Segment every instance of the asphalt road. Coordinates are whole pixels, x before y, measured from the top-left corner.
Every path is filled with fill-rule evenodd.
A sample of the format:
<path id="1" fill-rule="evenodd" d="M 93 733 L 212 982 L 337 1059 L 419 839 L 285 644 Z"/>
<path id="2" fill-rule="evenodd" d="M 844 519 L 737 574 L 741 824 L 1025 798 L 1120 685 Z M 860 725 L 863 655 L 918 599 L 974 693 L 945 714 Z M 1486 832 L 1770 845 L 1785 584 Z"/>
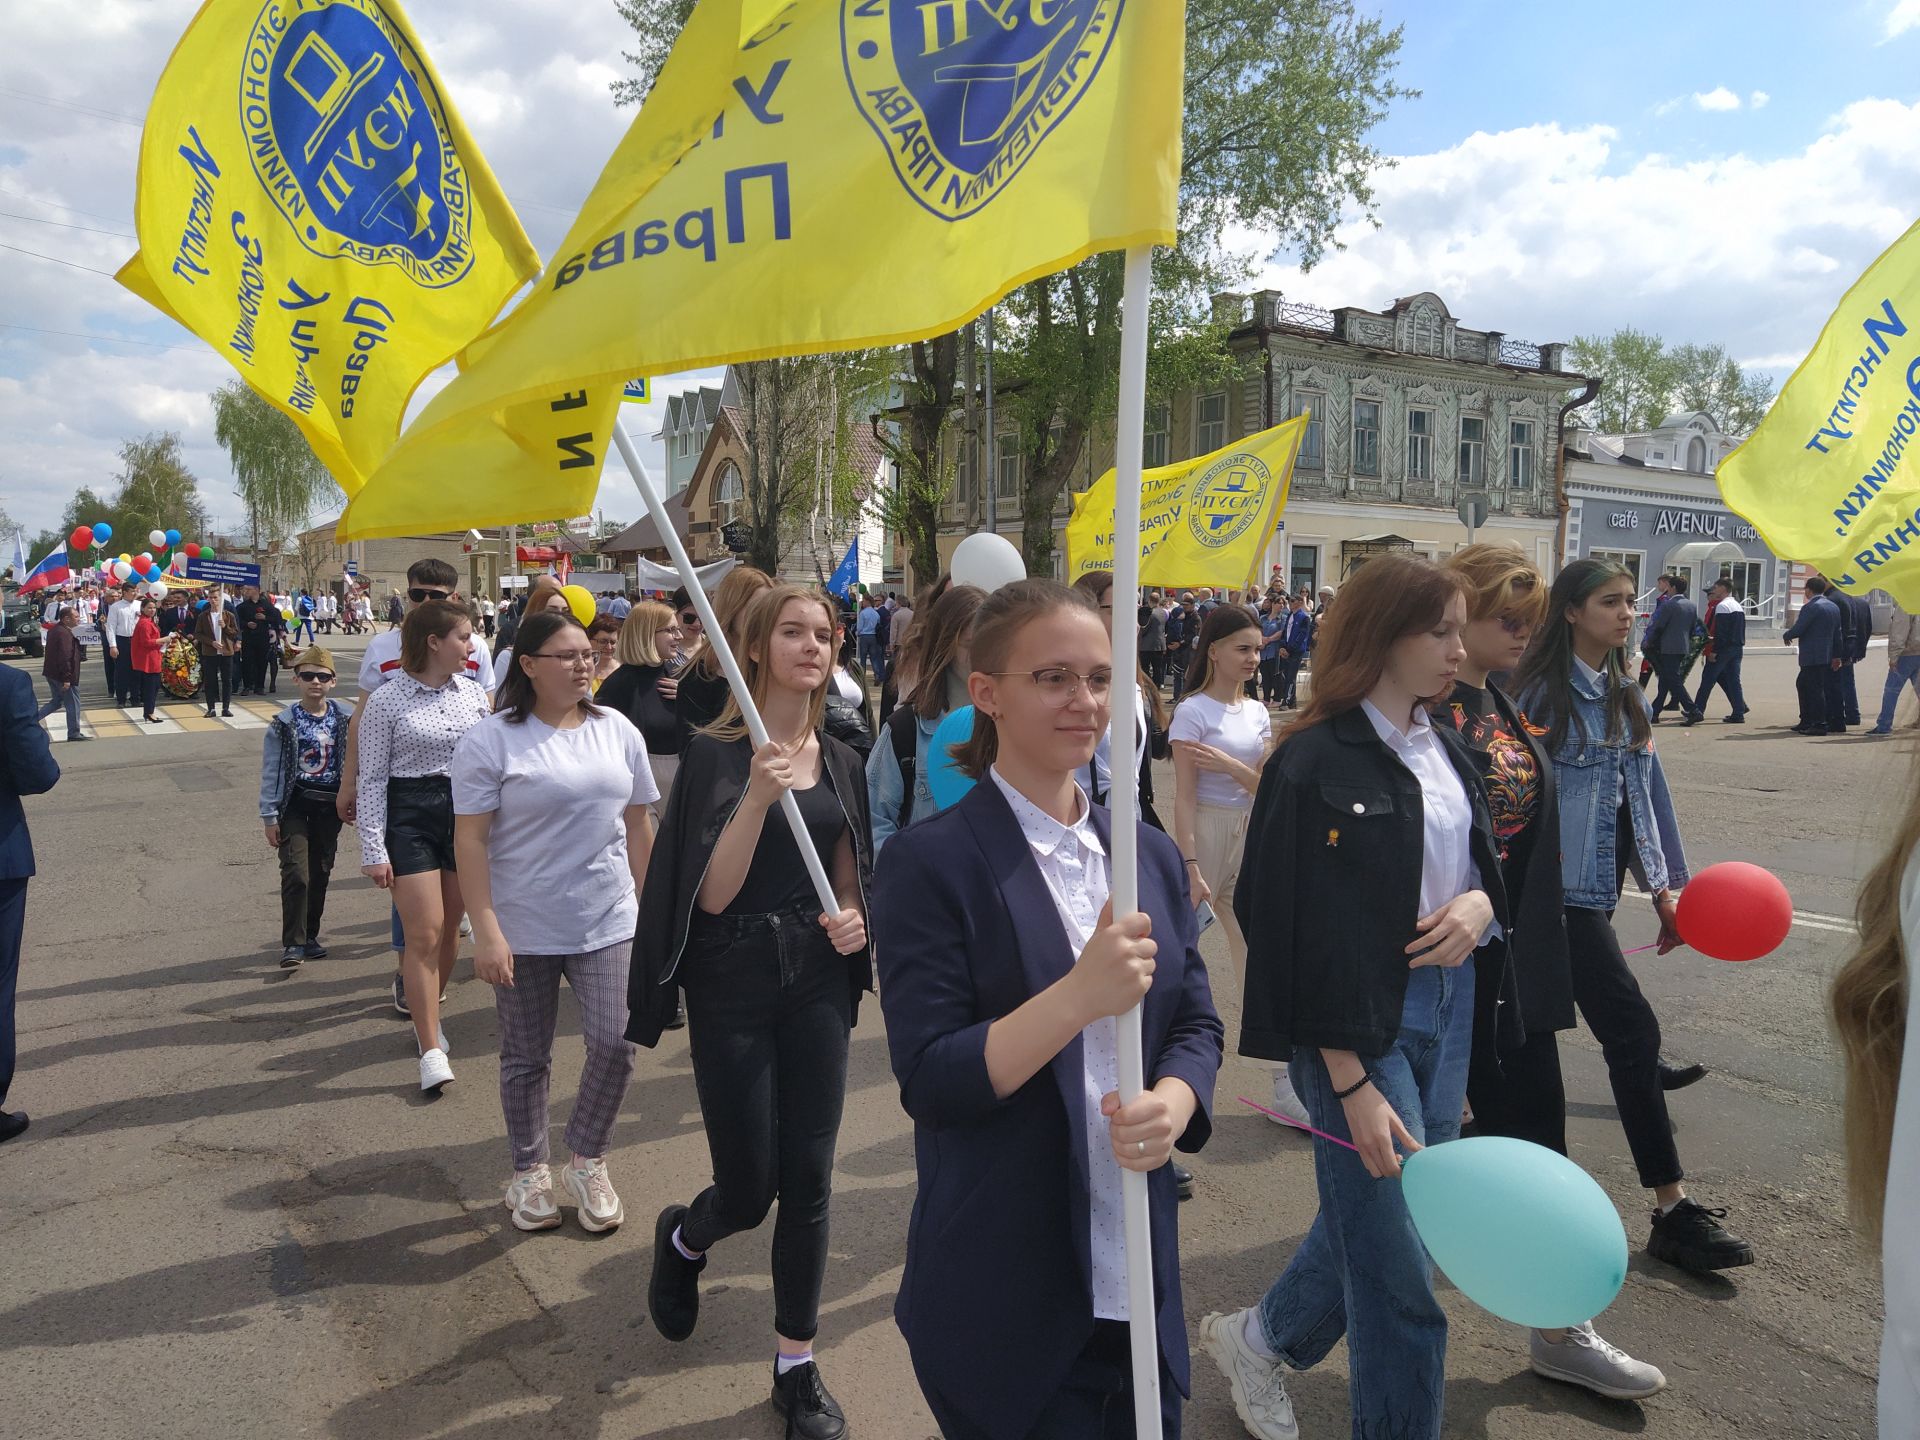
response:
<path id="1" fill-rule="evenodd" d="M 387 908 L 344 843 L 327 920 L 331 957 L 289 974 L 277 969 L 277 874 L 255 818 L 259 733 L 145 734 L 58 749 L 64 780 L 28 807 L 39 857 L 20 986 L 21 1069 L 9 1103 L 33 1112 L 34 1128 L 0 1155 L 0 1435 L 136 1437 L 771 1437 L 769 1231 L 736 1238 L 713 1255 L 698 1336 L 678 1347 L 661 1340 L 643 1314 L 652 1214 L 705 1183 L 706 1151 L 682 1032 L 642 1055 L 610 1161 L 630 1219 L 613 1235 L 515 1232 L 498 1198 L 510 1168 L 498 1103 L 492 998 L 463 965 L 446 1010 L 457 1082 L 435 1102 L 418 1096 L 412 1035 L 387 1005 Z M 1601 1401 L 1528 1374 L 1523 1335 L 1450 1291 L 1449 1437 L 1851 1437 L 1871 1434 L 1880 1278 L 1844 1225 L 1838 1075 L 1822 995 L 1846 949 L 1854 886 L 1912 775 L 1912 738 L 1799 740 L 1777 727 L 1791 722 L 1791 659 L 1758 654 L 1747 663 L 1753 723 L 1659 733 L 1693 863 L 1751 859 L 1783 877 L 1804 917 L 1779 954 L 1742 966 L 1684 953 L 1635 960 L 1677 1057 L 1714 1067 L 1672 1107 L 1694 1192 L 1758 1245 L 1758 1265 L 1699 1280 L 1644 1257 L 1647 1198 L 1637 1187 L 1597 1049 L 1583 1030 L 1564 1038 L 1574 1154 L 1619 1203 L 1635 1259 L 1602 1333 L 1667 1369 L 1670 1389 L 1646 1404 Z M 855 1033 L 819 1354 L 861 1440 L 919 1440 L 934 1433 L 891 1318 L 913 1182 L 910 1134 L 888 1071 L 877 1005 Z M 1188 1317 L 1251 1303 L 1283 1265 L 1316 1209 L 1309 1146 L 1234 1101 L 1261 1092 L 1264 1069 L 1229 1058 L 1216 1097 L 1217 1128 L 1182 1216 Z M 1347 1434 L 1345 1350 L 1292 1386 L 1309 1440 Z M 1242 1434 L 1220 1379 L 1199 1356 L 1187 1435 Z M 553 1111 L 562 1126 L 581 1060 L 574 1015 L 564 1005 Z M 1651 907 L 1634 901 L 1621 914 L 1627 946 L 1653 940 Z M 1231 1039 L 1238 1027 L 1229 985 L 1218 985 Z M 1862 668 L 1877 703 L 1880 652 Z"/>

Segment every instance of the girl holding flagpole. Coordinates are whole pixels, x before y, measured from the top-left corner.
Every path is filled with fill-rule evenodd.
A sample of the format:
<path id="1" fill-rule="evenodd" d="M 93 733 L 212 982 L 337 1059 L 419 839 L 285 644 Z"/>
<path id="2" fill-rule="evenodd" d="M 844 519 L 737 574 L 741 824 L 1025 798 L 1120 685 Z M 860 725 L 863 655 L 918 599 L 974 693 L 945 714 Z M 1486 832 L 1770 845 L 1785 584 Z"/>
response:
<path id="1" fill-rule="evenodd" d="M 915 1122 L 918 1186 L 896 1314 L 926 1398 L 948 1440 L 1097 1437 L 1134 1432 L 1128 1293 L 1121 1210 L 1122 1169 L 1147 1172 L 1164 1435 L 1176 1438 L 1189 1377 L 1171 1153 L 1204 1145 L 1222 1045 L 1179 852 L 1162 833 L 1140 825 L 1140 912 L 1113 916 L 1109 899 L 1110 816 L 1077 785 L 1108 722 L 1113 646 L 1091 597 L 1048 580 L 1024 580 L 998 588 L 981 604 L 968 645 L 975 730 L 955 759 L 978 782 L 956 805 L 893 836 L 880 869 L 874 910 L 888 1039 L 904 1107 Z M 1147 1086 L 1131 1105 L 1118 1104 L 1118 1017 L 1142 1003 Z"/>
<path id="2" fill-rule="evenodd" d="M 1293 1440 L 1297 1433 L 1284 1373 L 1314 1366 L 1344 1336 L 1348 1339 L 1352 1436 L 1438 1440 L 1442 1427 L 1447 1319 L 1432 1290 L 1431 1264 L 1399 1189 L 1400 1154 L 1457 1137 L 1467 1082 L 1476 984 L 1504 985 L 1505 944 L 1485 944 L 1505 918 L 1504 891 L 1478 766 L 1453 728 L 1429 723 L 1428 707 L 1451 693 L 1462 660 L 1467 601 L 1460 578 L 1414 556 L 1371 559 L 1329 608 L 1312 697 L 1265 767 L 1248 829 L 1244 876 L 1235 901 L 1249 944 L 1241 1053 L 1290 1063 L 1290 1076 L 1314 1127 L 1357 1148 L 1314 1139 L 1320 1211 L 1286 1269 L 1255 1307 L 1202 1320 L 1201 1343 L 1228 1379 L 1237 1412 L 1253 1436 Z"/>
<path id="3" fill-rule="evenodd" d="M 713 1183 L 687 1204 L 669 1205 L 657 1218 L 648 1312 L 667 1340 L 687 1340 L 698 1322 L 700 1277 L 711 1249 L 729 1236 L 757 1228 L 779 1201 L 771 1254 L 777 1355 L 771 1401 L 800 1440 L 837 1440 L 846 1433 L 845 1417 L 822 1381 L 812 1353 L 827 1255 L 831 1171 L 845 1093 L 850 1034 L 861 992 L 873 987 L 864 911 L 871 864 L 864 777 L 857 754 L 823 730 L 836 622 L 828 597 L 811 588 L 782 584 L 756 596 L 737 625 L 744 678 L 771 740 L 755 750 L 735 699 L 687 744 L 646 877 L 629 981 L 629 1040 L 652 1047 L 674 1014 L 676 989 L 685 989 L 693 1069 L 712 1161 Z M 825 863 L 840 909 L 824 914 L 788 822 L 775 810 L 791 790 L 815 849 Z"/>

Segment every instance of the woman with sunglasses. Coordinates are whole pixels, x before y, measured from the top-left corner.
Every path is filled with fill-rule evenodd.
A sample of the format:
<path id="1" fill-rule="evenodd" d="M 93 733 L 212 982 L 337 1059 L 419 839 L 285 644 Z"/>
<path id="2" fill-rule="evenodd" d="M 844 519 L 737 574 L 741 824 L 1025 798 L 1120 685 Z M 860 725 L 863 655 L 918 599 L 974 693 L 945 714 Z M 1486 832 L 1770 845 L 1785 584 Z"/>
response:
<path id="1" fill-rule="evenodd" d="M 493 714 L 464 734 L 454 755 L 456 845 L 475 937 L 475 974 L 493 986 L 500 1029 L 500 1089 L 514 1169 L 504 1197 L 515 1227 L 533 1232 L 561 1224 L 549 1168 L 548 1096 L 560 985 L 563 977 L 578 1003 L 586 1057 L 566 1137 L 573 1157 L 561 1177 L 583 1229 L 598 1234 L 621 1225 L 625 1214 L 604 1160 L 635 1063 L 626 1035 L 629 964 L 638 915 L 637 894 L 652 848 L 651 806 L 658 797 L 641 735 L 621 717 L 594 704 L 589 689 L 595 654 L 575 617 L 546 613 L 528 618 Z"/>
<path id="2" fill-rule="evenodd" d="M 439 1001 L 456 964 L 463 902 L 454 853 L 453 758 L 459 740 L 492 711 L 487 695 L 469 676 L 467 666 L 472 640 L 471 620 L 464 604 L 434 600 L 416 605 L 402 625 L 404 674 L 377 689 L 363 704 L 355 722 L 359 745 L 358 806 L 363 871 L 380 888 L 393 891 L 403 931 L 402 974 L 409 1013 L 418 1041 L 421 1091 L 435 1092 L 455 1078 L 448 1062 L 446 1037 L 439 1024 Z"/>
<path id="3" fill-rule="evenodd" d="M 955 759 L 978 783 L 954 805 L 894 835 L 882 861 L 875 912 L 889 1048 L 904 1107 L 914 1122 L 918 1181 L 896 1314 L 925 1398 L 948 1440 L 1088 1440 L 1134 1432 L 1128 1294 L 1120 1212 L 1123 1170 L 1147 1175 L 1163 1434 L 1177 1438 L 1191 1371 L 1181 1292 L 1173 1153 L 1205 1144 L 1224 1038 L 1197 947 L 1197 925 L 1178 851 L 1163 833 L 1138 825 L 1139 911 L 1111 913 L 1111 817 L 1079 785 L 1107 722 L 1113 646 L 1090 595 L 1049 580 L 1021 580 L 994 590 L 980 605 L 968 645 L 975 728 Z M 1122 1107 L 1118 1093 L 1118 1017 L 1140 1004 L 1147 1089 Z"/>

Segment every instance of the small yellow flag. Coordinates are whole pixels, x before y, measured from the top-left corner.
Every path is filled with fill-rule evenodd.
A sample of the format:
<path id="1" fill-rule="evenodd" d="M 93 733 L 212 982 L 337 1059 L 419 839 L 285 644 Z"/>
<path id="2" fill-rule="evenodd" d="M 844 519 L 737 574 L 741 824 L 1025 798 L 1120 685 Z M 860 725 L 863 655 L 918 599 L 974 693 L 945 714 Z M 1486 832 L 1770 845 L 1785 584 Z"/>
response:
<path id="1" fill-rule="evenodd" d="M 1142 478 L 1141 581 L 1142 585 L 1240 587 L 1251 582 L 1285 505 L 1295 458 L 1309 418 L 1305 413 L 1202 457 L 1144 471 Z M 1113 569 L 1116 474 L 1111 468 L 1076 500 L 1066 531 L 1069 582 L 1088 572 Z"/>
<path id="2" fill-rule="evenodd" d="M 342 517 L 343 539 L 589 510 L 626 379 L 741 361 L 902 343 L 952 330 L 1019 285 L 1104 249 L 1173 241 L 1177 216 L 1185 0 L 794 0 L 705 0 L 695 8 L 657 82 L 534 293 L 465 354 L 463 373 L 425 408 L 381 472 Z"/>
<path id="3" fill-rule="evenodd" d="M 1717 483 L 1728 506 L 1755 526 L 1777 556 L 1812 565 L 1844 589 L 1860 595 L 1881 587 L 1908 610 L 1920 610 L 1920 473 L 1913 461 L 1920 452 L 1920 228 L 1918 223 L 1884 252 L 1847 294 L 1752 436 L 1718 466 Z"/>
<path id="4" fill-rule="evenodd" d="M 539 261 L 396 0 L 206 0 L 161 74 L 141 140 L 135 210 L 141 249 L 119 272 L 120 282 L 214 346 L 257 391 L 289 414 L 349 496 L 358 491 L 392 445 L 413 389 L 485 327 L 512 293 L 538 270 Z"/>

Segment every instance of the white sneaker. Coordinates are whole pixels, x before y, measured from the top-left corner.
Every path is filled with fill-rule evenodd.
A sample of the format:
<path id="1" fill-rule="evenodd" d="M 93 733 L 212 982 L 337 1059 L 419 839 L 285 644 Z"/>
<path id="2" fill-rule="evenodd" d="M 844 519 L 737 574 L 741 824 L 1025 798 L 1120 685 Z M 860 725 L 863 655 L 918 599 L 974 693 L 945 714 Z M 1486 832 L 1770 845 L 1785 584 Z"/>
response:
<path id="1" fill-rule="evenodd" d="M 578 1204 L 577 1217 L 582 1228 L 592 1233 L 600 1233 L 617 1227 L 624 1221 L 624 1210 L 619 1197 L 610 1182 L 604 1158 L 590 1160 L 584 1165 L 571 1165 L 563 1173 L 563 1182 Z"/>
<path id="2" fill-rule="evenodd" d="M 516 1172 L 505 1191 L 504 1204 L 512 1213 L 512 1224 L 524 1231 L 536 1231 L 557 1227 L 563 1222 L 554 1197 L 549 1168 L 544 1162 L 523 1171 Z"/>
<path id="3" fill-rule="evenodd" d="M 450 1055 L 450 1045 L 443 1026 L 438 1026 L 437 1032 L 438 1049 L 445 1055 Z M 419 1043 L 416 1035 L 416 1046 L 418 1050 Z"/>
<path id="4" fill-rule="evenodd" d="M 420 1077 L 420 1089 L 424 1092 L 436 1092 L 455 1078 L 444 1050 L 435 1047 L 421 1055 L 419 1063 Z"/>
<path id="5" fill-rule="evenodd" d="M 1590 1322 L 1567 1329 L 1563 1342 L 1549 1342 L 1537 1328 L 1530 1333 L 1530 1358 L 1532 1371 L 1543 1377 L 1580 1386 L 1611 1399 L 1642 1399 L 1662 1391 L 1667 1379 L 1659 1368 L 1635 1359 L 1597 1335 Z"/>
<path id="6" fill-rule="evenodd" d="M 1273 1071 L 1273 1102 L 1271 1108 L 1295 1122 L 1297 1127 L 1310 1126 L 1312 1122 L 1291 1083 L 1289 1069 L 1280 1066 Z M 1274 1124 L 1283 1124 L 1281 1120 L 1274 1120 Z"/>
<path id="7" fill-rule="evenodd" d="M 1285 1364 L 1256 1353 L 1245 1340 L 1245 1326 L 1258 1321 L 1250 1309 L 1227 1314 L 1211 1313 L 1203 1318 L 1199 1326 L 1200 1344 L 1229 1383 L 1234 1407 L 1248 1433 L 1258 1440 L 1298 1440 L 1299 1433 L 1292 1404 L 1285 1386 Z"/>
<path id="8" fill-rule="evenodd" d="M 458 926 L 458 933 L 463 938 L 471 938 L 473 934 L 472 922 L 469 916 L 463 913 Z"/>

